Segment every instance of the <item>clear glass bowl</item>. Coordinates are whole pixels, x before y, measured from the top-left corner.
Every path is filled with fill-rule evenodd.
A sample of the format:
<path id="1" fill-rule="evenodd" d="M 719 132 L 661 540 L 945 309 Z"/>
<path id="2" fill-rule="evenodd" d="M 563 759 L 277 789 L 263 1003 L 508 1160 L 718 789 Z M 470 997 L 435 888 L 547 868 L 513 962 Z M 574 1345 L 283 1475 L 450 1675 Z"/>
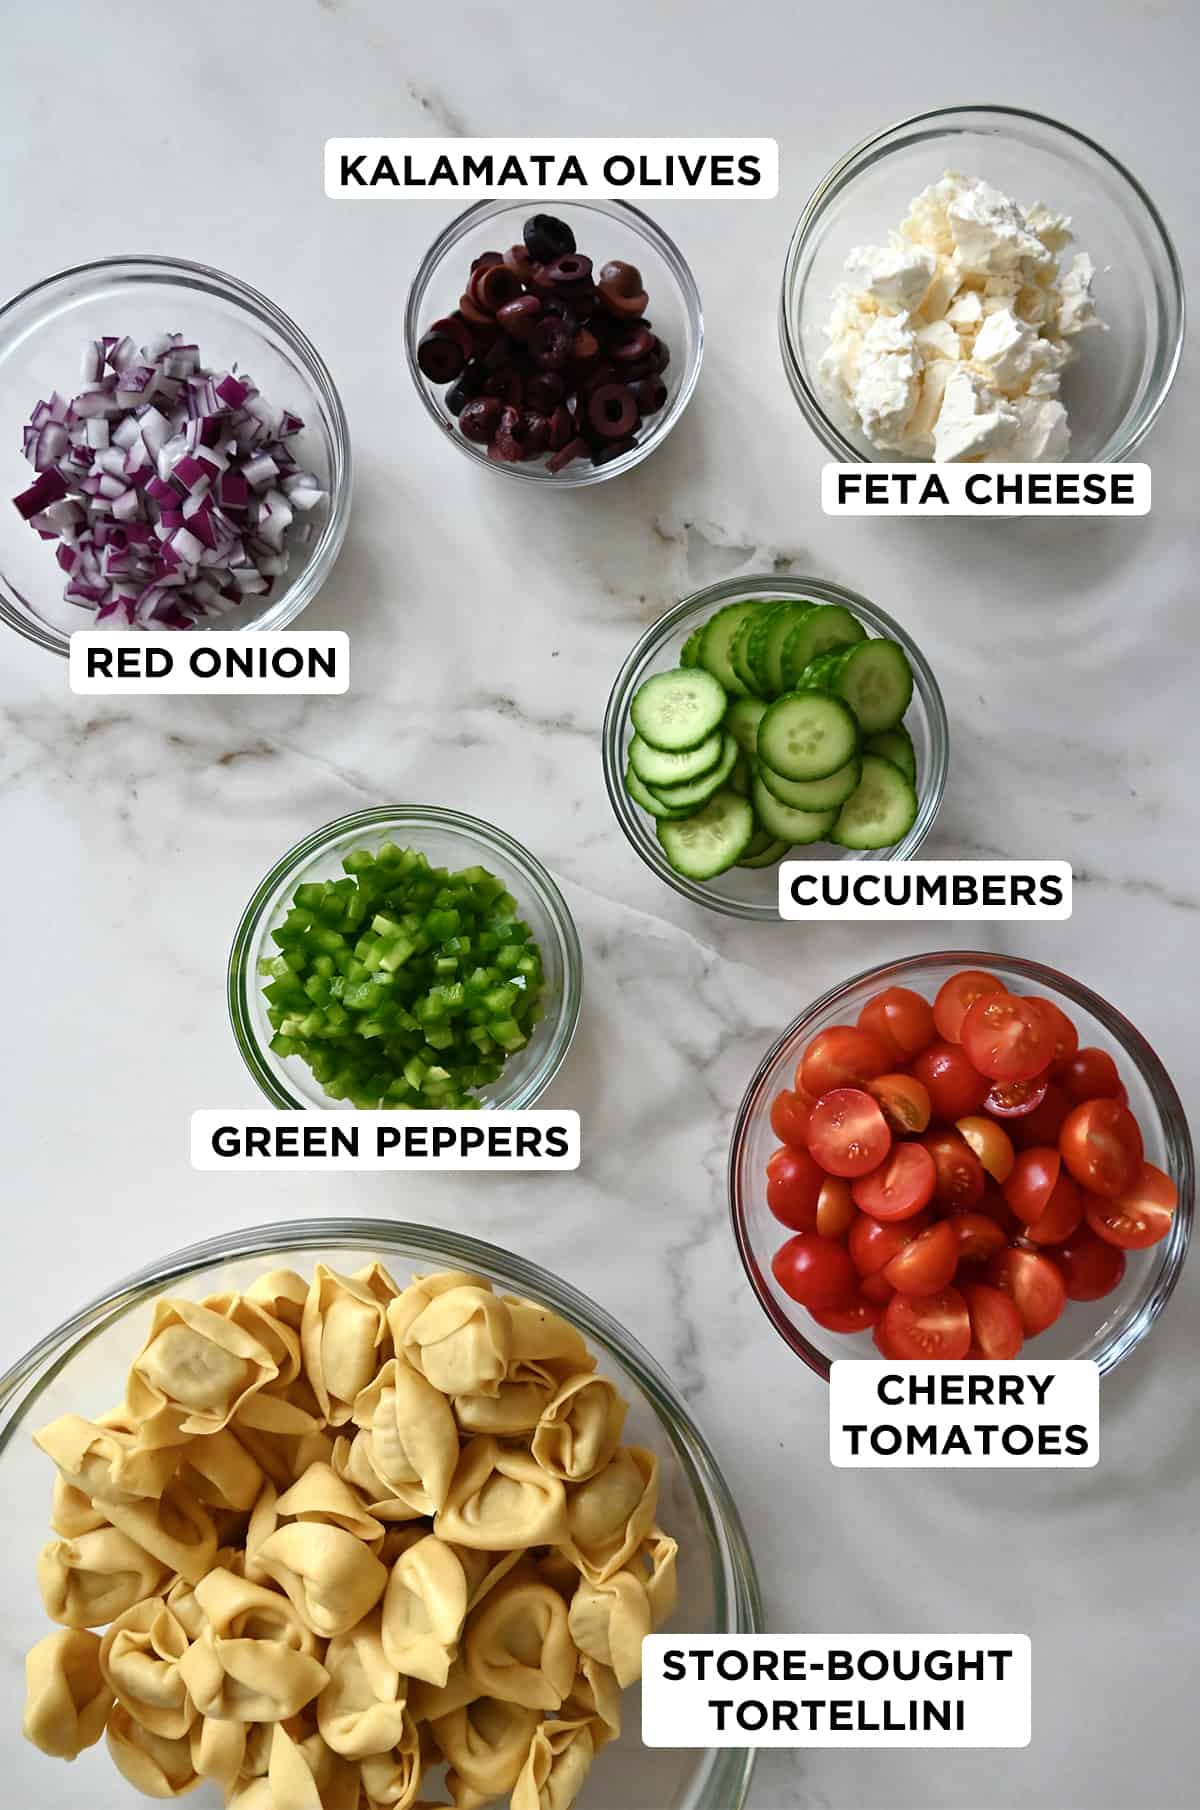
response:
<path id="1" fill-rule="evenodd" d="M 627 203 L 606 200 L 536 203 L 527 200 L 517 203 L 495 201 L 476 204 L 455 218 L 430 246 L 413 279 L 405 312 L 405 346 L 411 376 L 429 414 L 460 452 L 480 466 L 511 479 L 566 490 L 606 481 L 632 469 L 663 443 L 680 418 L 696 386 L 702 358 L 704 335 L 700 297 L 692 272 L 676 245 L 650 218 Z M 580 459 L 556 474 L 549 472 L 545 458 L 512 464 L 488 458 L 487 448 L 467 441 L 445 403 L 446 386 L 432 385 L 420 371 L 416 357 L 419 339 L 432 322 L 454 311 L 465 288 L 472 260 L 487 250 L 501 251 L 521 242 L 524 221 L 536 211 L 550 211 L 573 229 L 580 252 L 592 258 L 595 266 L 615 258 L 638 266 L 649 298 L 647 317 L 670 350 L 670 361 L 662 375 L 669 394 L 664 407 L 646 419 L 633 449 L 598 466 Z"/>
<path id="2" fill-rule="evenodd" d="M 1113 1056 L 1143 1134 L 1146 1159 L 1170 1174 L 1178 1189 L 1179 1203 L 1168 1238 L 1148 1250 L 1128 1252 L 1125 1276 L 1117 1291 L 1094 1303 L 1070 1302 L 1057 1322 L 1031 1344 L 1026 1355 L 1049 1359 L 1094 1359 L 1103 1374 L 1113 1369 L 1140 1343 L 1161 1313 L 1177 1281 L 1187 1249 L 1193 1217 L 1194 1161 L 1187 1121 L 1178 1094 L 1150 1044 L 1120 1012 L 1083 984 L 1041 963 L 984 951 L 956 950 L 913 957 L 878 966 L 825 993 L 794 1020 L 760 1062 L 743 1098 L 731 1137 L 727 1182 L 735 1236 L 748 1277 L 768 1318 L 796 1354 L 826 1380 L 834 1359 L 878 1356 L 868 1336 L 830 1334 L 779 1289 L 771 1273 L 771 1258 L 790 1234 L 767 1209 L 764 1166 L 778 1142 L 769 1123 L 771 1101 L 781 1088 L 790 1087 L 801 1051 L 816 1031 L 836 1023 L 854 1023 L 868 998 L 886 986 L 906 986 L 931 1000 L 951 971 L 980 967 L 999 975 L 1012 993 L 1033 993 L 1058 1003 L 1077 1025 L 1081 1045 L 1101 1047 Z"/>
<path id="3" fill-rule="evenodd" d="M 227 981 L 229 1010 L 239 1050 L 256 1083 L 273 1105 L 287 1109 L 338 1108 L 299 1057 L 281 1058 L 273 1052 L 260 959 L 277 952 L 269 933 L 282 922 L 298 884 L 343 877 L 342 858 L 356 848 L 376 849 L 388 840 L 422 851 L 434 865 L 457 870 L 479 863 L 504 882 L 539 947 L 544 971 L 543 1014 L 526 1046 L 511 1057 L 497 1081 L 476 1095 L 486 1109 L 530 1108 L 549 1085 L 566 1057 L 575 1033 L 582 1002 L 582 953 L 572 916 L 555 882 L 536 858 L 502 830 L 467 815 L 439 807 L 394 804 L 356 812 L 323 825 L 283 855 L 259 885 L 244 912 L 231 949 Z"/>
<path id="4" fill-rule="evenodd" d="M 1038 200 L 1072 218 L 1076 249 L 1091 255 L 1097 270 L 1095 289 L 1098 311 L 1111 330 L 1083 336 L 1078 360 L 1064 374 L 1062 397 L 1070 415 L 1072 462 L 1126 461 L 1150 429 L 1171 387 L 1182 349 L 1185 309 L 1182 274 L 1175 249 L 1154 203 L 1131 174 L 1098 144 L 1058 122 L 1021 109 L 984 106 L 934 110 L 896 124 L 856 146 L 835 165 L 807 202 L 793 234 L 785 265 L 779 312 L 781 350 L 789 383 L 805 417 L 832 457 L 840 462 L 899 461 L 873 448 L 819 382 L 818 364 L 827 343 L 824 331 L 846 256 L 855 245 L 882 243 L 906 215 L 911 198 L 950 169 L 983 179 L 1026 206 Z"/>
<path id="5" fill-rule="evenodd" d="M 670 1627 L 684 1633 L 757 1633 L 763 1628 L 758 1583 L 737 1508 L 709 1448 L 667 1376 L 638 1342 L 604 1311 L 568 1284 L 514 1254 L 453 1232 L 384 1220 L 326 1219 L 259 1227 L 191 1246 L 144 1269 L 53 1331 L 0 1380 L 0 1527 L 8 1560 L 6 1637 L 0 1664 L 10 1725 L 5 1751 L 9 1802 L 51 1810 L 128 1810 L 140 1800 L 113 1767 L 103 1742 L 67 1768 L 15 1738 L 24 1652 L 48 1629 L 35 1578 L 36 1555 L 47 1538 L 53 1470 L 30 1434 L 60 1413 L 100 1414 L 121 1400 L 126 1371 L 145 1337 L 154 1301 L 164 1294 L 194 1298 L 248 1287 L 259 1274 L 284 1265 L 308 1274 L 316 1260 L 350 1271 L 377 1257 L 402 1287 L 411 1271 L 461 1268 L 486 1276 L 502 1289 L 542 1302 L 578 1326 L 630 1406 L 624 1438 L 652 1449 L 661 1461 L 661 1522 L 679 1542 L 680 1607 Z M 674 1750 L 645 1748 L 639 1740 L 636 1693 L 625 1698 L 626 1733 L 601 1754 L 580 1800 L 580 1810 L 621 1804 L 624 1810 L 741 1810 L 755 1759 L 752 1749 Z M 221 1802 L 211 1787 L 203 1787 L 187 1800 L 201 1810 Z"/>
<path id="6" fill-rule="evenodd" d="M 28 288 L 0 307 L 0 391 L 6 411 L 6 457 L 0 479 L 0 619 L 41 647 L 66 656 L 72 630 L 92 627 L 92 613 L 62 599 L 65 576 L 56 564 L 52 544 L 41 541 L 7 500 L 29 485 L 32 473 L 20 452 L 20 427 L 41 397 L 78 390 L 81 349 L 87 341 L 110 333 L 129 334 L 140 343 L 163 331 L 181 331 L 197 343 L 208 366 L 247 369 L 269 399 L 301 416 L 306 428 L 291 442 L 300 463 L 317 475 L 330 500 L 308 519 L 316 525 L 308 545 L 293 544 L 287 576 L 266 598 L 255 598 L 219 619 L 221 628 L 279 630 L 295 620 L 318 592 L 334 564 L 346 533 L 351 499 L 351 459 L 348 428 L 342 404 L 327 367 L 305 334 L 270 300 L 237 278 L 195 262 L 142 254 L 104 259 L 61 271 Z"/>
<path id="7" fill-rule="evenodd" d="M 629 712 L 634 693 L 651 674 L 676 667 L 683 644 L 692 630 L 724 604 L 744 596 L 772 601 L 798 599 L 846 606 L 871 635 L 895 639 L 913 666 L 914 690 L 905 725 L 912 736 L 917 764 L 918 816 L 907 836 L 897 846 L 876 851 L 852 851 L 821 843 L 800 851 L 806 857 L 851 860 L 905 859 L 915 855 L 929 834 L 941 803 L 948 771 L 949 733 L 944 703 L 934 675 L 923 655 L 899 624 L 873 603 L 846 588 L 815 578 L 753 574 L 717 583 L 690 595 L 650 626 L 629 655 L 610 693 L 603 731 L 604 774 L 610 802 L 626 838 L 645 863 L 674 890 L 696 904 L 734 917 L 778 921 L 778 868 L 733 869 L 706 883 L 691 882 L 668 865 L 654 831 L 654 820 L 628 796 L 623 780 L 632 733 Z"/>

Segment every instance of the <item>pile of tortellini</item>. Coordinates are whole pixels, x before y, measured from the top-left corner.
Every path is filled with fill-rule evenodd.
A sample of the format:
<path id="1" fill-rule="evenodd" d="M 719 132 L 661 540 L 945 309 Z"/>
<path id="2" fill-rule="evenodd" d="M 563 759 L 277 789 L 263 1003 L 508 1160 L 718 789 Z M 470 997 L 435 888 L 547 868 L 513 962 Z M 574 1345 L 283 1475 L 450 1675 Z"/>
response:
<path id="1" fill-rule="evenodd" d="M 449 1803 L 470 1810 L 510 1793 L 513 1810 L 567 1810 L 599 1749 L 620 1733 L 620 1691 L 640 1676 L 642 1638 L 674 1609 L 676 1543 L 657 1528 L 658 1463 L 651 1451 L 620 1444 L 627 1404 L 601 1375 L 579 1331 L 557 1314 L 460 1271 L 418 1277 L 402 1292 L 377 1262 L 347 1277 L 318 1263 L 310 1283 L 291 1270 L 266 1273 L 244 1293 L 159 1301 L 119 1410 L 94 1422 L 67 1413 L 34 1436 L 58 1468 L 51 1521 L 58 1539 L 42 1549 L 37 1573 L 47 1613 L 60 1626 L 28 1654 L 25 1735 L 46 1753 L 70 1760 L 104 1736 L 120 1773 L 147 1796 L 173 1799 L 212 1779 L 235 1810 L 406 1810 L 442 1764 Z"/>

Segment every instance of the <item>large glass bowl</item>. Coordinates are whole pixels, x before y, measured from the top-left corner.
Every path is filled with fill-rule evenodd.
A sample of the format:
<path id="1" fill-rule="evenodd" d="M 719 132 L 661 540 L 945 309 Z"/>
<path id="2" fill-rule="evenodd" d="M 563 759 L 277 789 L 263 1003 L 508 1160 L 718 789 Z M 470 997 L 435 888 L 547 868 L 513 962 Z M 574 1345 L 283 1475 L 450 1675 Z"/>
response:
<path id="1" fill-rule="evenodd" d="M 734 868 L 710 881 L 696 883 L 676 873 L 666 860 L 655 833 L 654 820 L 626 793 L 624 778 L 632 732 L 629 704 L 640 685 L 652 674 L 677 667 L 682 646 L 691 631 L 727 603 L 745 596 L 771 601 L 793 599 L 843 605 L 860 621 L 869 635 L 895 639 L 903 649 L 913 670 L 913 698 L 904 722 L 913 739 L 917 767 L 918 815 L 911 829 L 899 845 L 875 851 L 850 851 L 825 842 L 796 851 L 799 856 L 837 860 L 907 859 L 915 855 L 929 834 L 940 806 L 948 771 L 949 733 L 944 704 L 934 674 L 918 648 L 898 623 L 870 601 L 836 584 L 812 578 L 752 574 L 714 584 L 685 598 L 651 625 L 631 651 L 610 693 L 603 730 L 603 760 L 608 797 L 623 833 L 642 860 L 674 890 L 697 905 L 739 918 L 778 921 L 778 867 L 759 869 Z"/>
<path id="2" fill-rule="evenodd" d="M 541 203 L 481 202 L 457 216 L 433 242 L 414 276 L 405 311 L 405 345 L 410 372 L 421 399 L 437 427 L 476 465 L 516 481 L 568 490 L 609 480 L 633 468 L 660 446 L 679 420 L 695 388 L 702 360 L 704 333 L 700 297 L 693 274 L 675 243 L 646 215 L 627 203 L 603 200 Z M 445 402 L 447 386 L 432 385 L 419 369 L 416 355 L 420 338 L 434 320 L 455 312 L 474 259 L 486 250 L 502 251 L 522 241 L 523 222 L 536 211 L 550 211 L 573 229 L 579 248 L 596 266 L 613 259 L 637 265 L 649 298 L 647 318 L 669 349 L 670 361 L 662 376 L 669 395 L 663 408 L 645 419 L 634 448 L 597 466 L 582 458 L 555 474 L 548 470 L 546 457 L 513 464 L 488 458 L 487 448 L 466 440 Z"/>
<path id="3" fill-rule="evenodd" d="M 197 343 L 208 366 L 248 370 L 269 400 L 301 416 L 306 428 L 290 442 L 299 463 L 316 474 L 329 500 L 307 518 L 314 530 L 306 545 L 290 540 L 289 572 L 265 598 L 254 598 L 220 618 L 221 629 L 282 629 L 297 618 L 325 583 L 345 537 L 351 498 L 351 459 L 348 428 L 341 401 L 326 365 L 303 331 L 268 298 L 233 276 L 187 260 L 141 254 L 103 259 L 55 273 L 0 306 L 0 404 L 4 410 L 6 451 L 0 463 L 0 620 L 47 650 L 66 655 L 72 630 L 93 627 L 92 612 L 62 599 L 65 575 L 55 562 L 53 547 L 35 534 L 7 500 L 30 483 L 33 474 L 20 452 L 20 427 L 40 398 L 77 391 L 81 349 L 90 338 L 126 333 L 141 343 L 164 331 L 179 331 Z"/>
<path id="4" fill-rule="evenodd" d="M 7 1565 L 6 1634 L 0 1659 L 9 1729 L 5 1745 L 8 1801 L 42 1810 L 131 1810 L 141 1800 L 113 1768 L 103 1742 L 68 1768 L 23 1743 L 17 1733 L 24 1652 L 48 1630 L 34 1574 L 38 1551 L 48 1538 L 53 1468 L 31 1440 L 32 1432 L 61 1413 L 99 1414 L 121 1401 L 126 1369 L 144 1341 L 154 1301 L 164 1294 L 194 1298 L 248 1287 L 258 1275 L 283 1265 L 307 1274 L 316 1260 L 350 1271 L 377 1257 L 402 1287 L 412 1273 L 456 1267 L 484 1275 L 502 1289 L 542 1302 L 578 1326 L 630 1406 L 623 1438 L 654 1450 L 662 1466 L 661 1522 L 679 1542 L 680 1607 L 671 1625 L 682 1633 L 757 1633 L 763 1627 L 757 1581 L 738 1511 L 705 1440 L 663 1370 L 630 1334 L 581 1292 L 514 1254 L 456 1233 L 391 1221 L 329 1219 L 261 1227 L 191 1246 L 141 1271 L 52 1332 L 0 1380 L 0 1522 Z M 751 1749 L 673 1750 L 645 1748 L 639 1740 L 636 1694 L 625 1696 L 626 1733 L 601 1754 L 580 1800 L 580 1810 L 741 1810 L 755 1757 Z M 187 1802 L 202 1810 L 221 1802 L 211 1787 L 201 1787 Z"/>
<path id="5" fill-rule="evenodd" d="M 278 952 L 269 935 L 282 921 L 298 884 L 343 877 L 342 859 L 355 848 L 375 849 L 389 841 L 421 850 L 433 864 L 455 870 L 481 864 L 505 883 L 539 947 L 544 972 L 543 1015 L 525 1047 L 508 1060 L 500 1078 L 477 1094 L 484 1108 L 529 1108 L 550 1083 L 567 1055 L 577 1025 L 582 1001 L 582 955 L 573 920 L 557 885 L 538 860 L 505 832 L 468 815 L 437 807 L 393 804 L 349 814 L 322 826 L 283 855 L 255 890 L 238 927 L 231 950 L 227 986 L 229 1009 L 239 1051 L 256 1082 L 273 1106 L 289 1109 L 336 1108 L 301 1059 L 274 1054 L 260 959 Z"/>
<path id="6" fill-rule="evenodd" d="M 1182 349 L 1185 309 L 1181 267 L 1163 220 L 1145 190 L 1115 158 L 1089 138 L 1038 114 L 1007 106 L 943 108 L 904 120 L 864 141 L 841 158 L 807 201 L 787 253 L 779 309 L 780 343 L 787 378 L 805 417 L 832 457 L 840 462 L 897 461 L 897 455 L 875 450 L 819 381 L 818 363 L 827 343 L 824 331 L 846 256 L 854 246 L 885 243 L 889 230 L 898 227 L 913 196 L 951 170 L 985 180 L 1024 206 L 1039 201 L 1072 219 L 1076 250 L 1088 253 L 1096 266 L 1095 296 L 1099 313 L 1110 331 L 1087 333 L 1079 343 L 1079 357 L 1064 375 L 1062 394 L 1071 425 L 1070 459 L 1075 462 L 1126 461 L 1152 426 L 1174 378 Z"/>
<path id="7" fill-rule="evenodd" d="M 769 1124 L 770 1104 L 780 1088 L 792 1086 L 797 1060 L 814 1033 L 831 1024 L 854 1023 L 868 998 L 888 985 L 904 986 L 932 999 L 949 974 L 962 968 L 983 968 L 1000 976 L 1011 993 L 1032 993 L 1057 1003 L 1075 1022 L 1081 1045 L 1105 1048 L 1115 1061 L 1143 1134 L 1146 1159 L 1170 1174 L 1178 1190 L 1178 1205 L 1168 1237 L 1150 1250 L 1128 1252 L 1125 1276 L 1117 1291 L 1094 1303 L 1069 1302 L 1060 1319 L 1027 1348 L 1026 1355 L 1050 1359 L 1093 1359 L 1104 1373 L 1113 1369 L 1142 1341 L 1162 1311 L 1180 1275 L 1193 1218 L 1194 1160 L 1186 1118 L 1178 1094 L 1150 1044 L 1117 1009 L 1078 981 L 1038 962 L 986 952 L 957 950 L 913 957 L 878 966 L 825 993 L 792 1022 L 764 1057 L 743 1096 L 731 1139 L 727 1180 L 734 1230 L 746 1273 L 767 1316 L 793 1351 L 826 1380 L 834 1359 L 878 1356 L 868 1336 L 830 1334 L 779 1289 L 771 1273 L 771 1257 L 790 1234 L 767 1209 L 764 1166 L 778 1142 Z"/>

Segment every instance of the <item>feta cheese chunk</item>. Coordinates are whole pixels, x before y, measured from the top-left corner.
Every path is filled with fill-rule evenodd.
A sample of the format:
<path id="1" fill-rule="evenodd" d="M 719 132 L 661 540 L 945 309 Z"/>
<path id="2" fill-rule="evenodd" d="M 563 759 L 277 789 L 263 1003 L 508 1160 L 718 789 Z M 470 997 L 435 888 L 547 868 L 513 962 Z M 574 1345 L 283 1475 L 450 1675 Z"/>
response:
<path id="1" fill-rule="evenodd" d="M 888 247 L 860 247 L 852 250 L 846 262 L 846 273 L 855 289 L 901 312 L 910 313 L 919 306 L 937 269 L 938 260 L 935 253 L 925 248 L 905 243 L 897 234 Z"/>
<path id="2" fill-rule="evenodd" d="M 917 400 L 922 362 L 912 331 L 902 318 L 880 316 L 870 327 L 862 342 L 859 379 L 853 394 L 853 404 L 868 437 L 875 445 L 892 450 L 904 450 L 903 430 Z"/>
<path id="3" fill-rule="evenodd" d="M 955 369 L 945 387 L 941 408 L 934 426 L 934 458 L 940 462 L 962 462 L 980 460 L 989 455 L 1004 457 L 1009 441 L 1019 425 L 1019 417 L 1011 404 L 990 388 L 978 373 L 961 367 Z"/>

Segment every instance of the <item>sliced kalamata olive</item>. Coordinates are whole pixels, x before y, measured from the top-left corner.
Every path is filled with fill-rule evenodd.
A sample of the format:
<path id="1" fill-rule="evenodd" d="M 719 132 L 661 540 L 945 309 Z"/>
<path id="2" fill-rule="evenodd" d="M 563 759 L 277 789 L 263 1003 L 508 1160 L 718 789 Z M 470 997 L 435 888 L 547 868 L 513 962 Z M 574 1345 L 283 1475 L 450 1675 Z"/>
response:
<path id="1" fill-rule="evenodd" d="M 542 315 L 542 304 L 536 296 L 522 295 L 502 305 L 495 316 L 500 326 L 511 338 L 520 342 L 528 339 L 534 325 Z"/>
<path id="2" fill-rule="evenodd" d="M 527 282 L 532 267 L 533 261 L 526 247 L 522 244 L 511 246 L 504 256 L 504 262 L 523 282 Z"/>
<path id="3" fill-rule="evenodd" d="M 523 401 L 523 381 L 520 373 L 510 366 L 496 371 L 487 376 L 482 393 L 497 398 L 504 404 L 518 409 Z"/>
<path id="4" fill-rule="evenodd" d="M 577 437 L 570 440 L 549 459 L 547 469 L 552 473 L 557 473 L 577 459 L 587 457 L 590 449 L 586 440 Z"/>
<path id="5" fill-rule="evenodd" d="M 529 407 L 547 415 L 551 414 L 563 400 L 565 389 L 562 377 L 553 372 L 537 372 L 525 382 L 525 400 Z"/>
<path id="6" fill-rule="evenodd" d="M 464 436 L 474 443 L 486 445 L 493 437 L 501 417 L 502 405 L 495 397 L 481 397 L 470 401 L 465 405 L 459 417 L 459 426 Z"/>
<path id="7" fill-rule="evenodd" d="M 609 286 L 620 296 L 632 296 L 637 294 L 644 288 L 641 274 L 636 266 L 619 260 L 611 260 L 602 266 L 599 273 L 600 282 Z"/>
<path id="8" fill-rule="evenodd" d="M 547 277 L 558 287 L 590 281 L 592 272 L 592 260 L 583 254 L 573 252 L 556 258 L 547 267 Z"/>
<path id="9" fill-rule="evenodd" d="M 605 440 L 627 437 L 636 426 L 639 416 L 637 402 L 631 390 L 623 384 L 611 383 L 594 388 L 589 397 L 587 415 L 589 426 Z"/>
<path id="10" fill-rule="evenodd" d="M 548 449 L 550 438 L 550 424 L 546 416 L 529 409 L 522 411 L 520 437 L 525 448 L 526 456 L 533 457 L 543 453 Z"/>
<path id="11" fill-rule="evenodd" d="M 631 386 L 639 411 L 643 416 L 656 412 L 664 406 L 668 394 L 667 387 L 659 375 L 650 375 L 639 380 Z"/>
<path id="12" fill-rule="evenodd" d="M 657 373 L 664 372 L 670 361 L 670 352 L 666 342 L 656 337 L 652 354 Z"/>
<path id="13" fill-rule="evenodd" d="M 524 448 L 518 440 L 509 434 L 498 433 L 488 446 L 488 457 L 500 462 L 511 463 L 520 462 L 527 456 Z"/>
<path id="14" fill-rule="evenodd" d="M 469 363 L 457 379 L 446 392 L 445 403 L 450 412 L 457 416 L 470 401 L 479 395 L 484 379 L 482 368 L 477 363 Z"/>
<path id="15" fill-rule="evenodd" d="M 473 275 L 479 271 L 504 263 L 503 253 L 488 250 L 480 254 L 471 261 L 469 274 Z"/>
<path id="16" fill-rule="evenodd" d="M 456 313 L 434 321 L 427 332 L 446 334 L 456 339 L 461 346 L 465 357 L 469 359 L 475 350 L 471 326 L 460 314 Z"/>
<path id="17" fill-rule="evenodd" d="M 478 327 L 486 327 L 492 325 L 492 317 L 481 308 L 470 293 L 464 291 L 459 300 L 459 311 L 473 328 Z"/>
<path id="18" fill-rule="evenodd" d="M 564 368 L 570 356 L 574 333 L 567 323 L 554 315 L 546 315 L 534 325 L 529 342 L 529 348 L 534 364 L 541 370 L 560 370 Z"/>
<path id="19" fill-rule="evenodd" d="M 645 357 L 653 352 L 655 342 L 654 337 L 645 328 L 638 326 L 629 331 L 621 338 L 610 343 L 609 354 L 620 365 L 630 364 Z"/>
<path id="20" fill-rule="evenodd" d="M 592 449 L 591 455 L 593 464 L 598 466 L 622 456 L 636 446 L 637 442 L 632 434 L 617 440 L 611 440 Z"/>
<path id="21" fill-rule="evenodd" d="M 570 226 L 559 218 L 550 214 L 538 213 L 526 220 L 523 227 L 523 240 L 530 257 L 538 262 L 549 263 L 558 258 L 575 252 L 576 244 L 574 234 Z"/>
<path id="22" fill-rule="evenodd" d="M 573 341 L 571 357 L 574 365 L 589 365 L 598 358 L 600 350 L 599 342 L 594 334 L 586 327 L 576 333 Z"/>
<path id="23" fill-rule="evenodd" d="M 471 278 L 469 290 L 479 306 L 490 315 L 496 315 L 501 307 L 522 295 L 522 280 L 504 264 L 500 264 L 485 269 Z"/>
<path id="24" fill-rule="evenodd" d="M 550 450 L 557 451 L 564 447 L 575 435 L 575 421 L 569 409 L 559 404 L 552 412 L 548 421 L 548 443 Z"/>
<path id="25" fill-rule="evenodd" d="M 433 384 L 444 384 L 452 382 L 464 369 L 466 358 L 462 347 L 456 338 L 447 333 L 431 331 L 422 336 L 417 349 L 417 362 L 422 372 Z"/>
<path id="26" fill-rule="evenodd" d="M 644 314 L 649 299 L 646 291 L 637 291 L 632 294 L 624 294 L 610 283 L 602 281 L 598 287 L 598 296 L 603 308 L 619 319 L 634 319 Z"/>

